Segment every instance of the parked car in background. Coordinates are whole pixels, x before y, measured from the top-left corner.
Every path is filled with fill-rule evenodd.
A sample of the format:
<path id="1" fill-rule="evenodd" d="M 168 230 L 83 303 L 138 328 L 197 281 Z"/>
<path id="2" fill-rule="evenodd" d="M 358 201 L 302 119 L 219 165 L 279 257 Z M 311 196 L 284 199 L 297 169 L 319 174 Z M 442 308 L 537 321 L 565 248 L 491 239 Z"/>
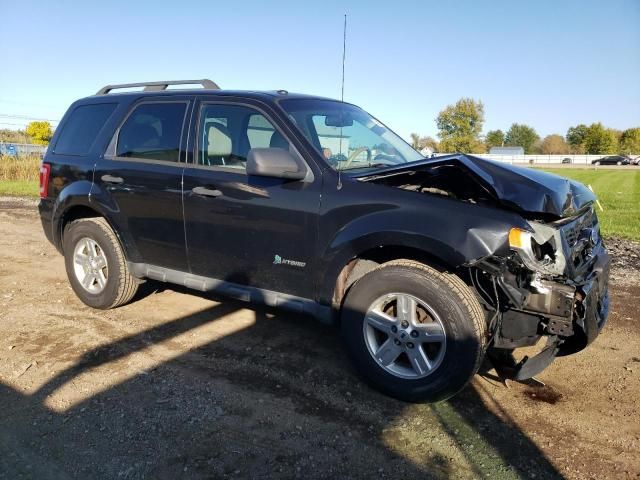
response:
<path id="1" fill-rule="evenodd" d="M 594 165 L 628 165 L 630 162 L 628 158 L 624 156 L 618 155 L 614 155 L 612 156 L 608 156 L 593 160 L 591 163 Z"/>
<path id="2" fill-rule="evenodd" d="M 571 158 L 567 157 L 563 158 L 561 163 L 564 164 L 571 164 L 572 162 Z"/>
<path id="3" fill-rule="evenodd" d="M 633 165 L 640 165 L 640 156 L 638 156 L 636 157 L 631 159 L 630 162 Z"/>
<path id="4" fill-rule="evenodd" d="M 13 157 L 17 156 L 17 151 L 15 145 L 11 144 L 0 143 L 0 155 L 2 155 L 13 156 Z"/>

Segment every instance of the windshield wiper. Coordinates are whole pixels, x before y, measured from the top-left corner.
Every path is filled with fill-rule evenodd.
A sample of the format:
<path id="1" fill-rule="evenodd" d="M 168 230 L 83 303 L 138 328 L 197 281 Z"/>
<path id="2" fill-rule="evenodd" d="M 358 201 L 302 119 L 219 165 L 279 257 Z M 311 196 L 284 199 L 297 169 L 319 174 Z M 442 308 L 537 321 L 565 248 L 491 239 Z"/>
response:
<path id="1" fill-rule="evenodd" d="M 371 164 L 364 166 L 352 166 L 344 168 L 340 168 L 337 170 L 344 171 L 358 169 L 375 168 L 391 166 L 384 163 L 373 163 L 375 164 Z"/>

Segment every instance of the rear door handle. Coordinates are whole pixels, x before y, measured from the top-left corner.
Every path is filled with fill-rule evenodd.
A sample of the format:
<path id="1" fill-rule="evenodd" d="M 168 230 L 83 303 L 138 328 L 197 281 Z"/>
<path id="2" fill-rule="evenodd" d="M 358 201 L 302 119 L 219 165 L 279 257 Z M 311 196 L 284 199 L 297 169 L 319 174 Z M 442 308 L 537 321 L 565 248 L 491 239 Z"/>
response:
<path id="1" fill-rule="evenodd" d="M 121 177 L 118 177 L 106 174 L 101 177 L 102 181 L 106 183 L 118 184 L 122 184 L 125 180 Z"/>
<path id="2" fill-rule="evenodd" d="M 221 191 L 216 189 L 211 189 L 201 186 L 192 189 L 192 193 L 199 195 L 213 197 L 218 197 L 223 195 Z"/>

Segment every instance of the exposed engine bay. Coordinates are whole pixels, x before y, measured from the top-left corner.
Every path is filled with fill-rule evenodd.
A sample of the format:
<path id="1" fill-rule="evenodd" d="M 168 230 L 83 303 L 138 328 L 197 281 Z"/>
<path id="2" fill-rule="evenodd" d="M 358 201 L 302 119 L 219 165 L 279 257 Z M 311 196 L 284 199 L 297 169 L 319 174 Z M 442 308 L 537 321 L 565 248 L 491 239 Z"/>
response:
<path id="1" fill-rule="evenodd" d="M 585 186 L 577 182 L 533 169 L 495 162 L 468 155 L 456 154 L 391 167 L 378 170 L 373 174 L 356 176 L 360 181 L 377 183 L 425 193 L 435 193 L 471 203 L 481 203 L 499 206 L 520 213 L 524 218 L 542 220 L 547 222 L 575 216 L 596 199 L 595 195 Z"/>
<path id="2" fill-rule="evenodd" d="M 435 165 L 431 168 L 400 173 L 386 177 L 381 183 L 411 191 L 422 193 L 430 193 L 444 196 L 471 203 L 487 203 L 496 205 L 498 202 L 490 190 L 485 187 L 466 169 L 454 164 Z"/>

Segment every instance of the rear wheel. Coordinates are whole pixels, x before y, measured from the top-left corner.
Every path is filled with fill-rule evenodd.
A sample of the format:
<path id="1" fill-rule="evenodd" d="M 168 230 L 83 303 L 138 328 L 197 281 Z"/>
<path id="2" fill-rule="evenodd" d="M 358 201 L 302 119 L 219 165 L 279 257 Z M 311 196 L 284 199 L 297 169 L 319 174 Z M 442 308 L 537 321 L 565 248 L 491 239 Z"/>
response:
<path id="1" fill-rule="evenodd" d="M 66 227 L 63 240 L 63 248 L 65 256 L 65 265 L 68 277 L 72 288 L 78 297 L 86 304 L 94 308 L 105 309 L 113 308 L 124 304 L 130 301 L 138 290 L 139 281 L 130 274 L 119 241 L 104 218 L 87 218 L 77 220 L 71 223 Z"/>
<path id="2" fill-rule="evenodd" d="M 342 311 L 342 330 L 347 348 L 359 372 L 374 387 L 394 397 L 408 401 L 439 401 L 450 397 L 463 388 L 476 372 L 483 356 L 486 326 L 482 309 L 473 293 L 459 277 L 438 271 L 423 264 L 406 260 L 399 260 L 384 264 L 362 277 L 348 292 Z"/>
<path id="3" fill-rule="evenodd" d="M 598 161 L 594 162 L 595 167 L 596 166 L 598 166 L 602 163 L 599 161 Z"/>

